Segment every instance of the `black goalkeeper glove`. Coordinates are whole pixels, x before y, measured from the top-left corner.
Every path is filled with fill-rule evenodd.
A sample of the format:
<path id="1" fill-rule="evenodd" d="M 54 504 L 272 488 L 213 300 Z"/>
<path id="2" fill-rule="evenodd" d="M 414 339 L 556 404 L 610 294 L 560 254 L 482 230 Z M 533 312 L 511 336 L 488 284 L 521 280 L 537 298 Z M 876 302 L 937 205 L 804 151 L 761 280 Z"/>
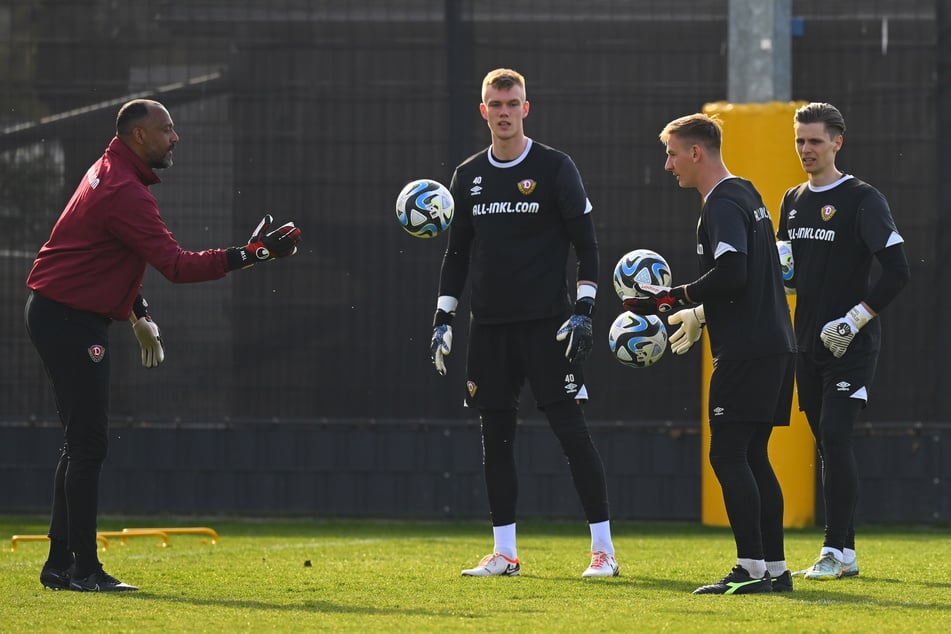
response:
<path id="1" fill-rule="evenodd" d="M 584 362 L 590 355 L 593 349 L 593 332 L 592 317 L 594 310 L 594 300 L 590 297 L 582 297 L 576 301 L 573 315 L 565 321 L 556 333 L 556 341 L 568 341 L 564 357 L 572 364 Z"/>
<path id="2" fill-rule="evenodd" d="M 232 247 L 227 250 L 228 263 L 231 271 L 240 268 L 247 268 L 257 263 L 293 255 L 297 250 L 297 245 L 300 239 L 301 231 L 292 221 L 284 224 L 275 230 L 267 232 L 273 220 L 273 216 L 266 214 L 252 234 L 247 245 L 240 247 Z"/>
<path id="3" fill-rule="evenodd" d="M 625 309 L 637 314 L 644 315 L 663 313 L 668 312 L 674 308 L 682 307 L 687 305 L 686 292 L 684 286 L 668 287 L 644 283 L 634 282 L 634 287 L 637 295 L 625 298 L 623 304 Z"/>

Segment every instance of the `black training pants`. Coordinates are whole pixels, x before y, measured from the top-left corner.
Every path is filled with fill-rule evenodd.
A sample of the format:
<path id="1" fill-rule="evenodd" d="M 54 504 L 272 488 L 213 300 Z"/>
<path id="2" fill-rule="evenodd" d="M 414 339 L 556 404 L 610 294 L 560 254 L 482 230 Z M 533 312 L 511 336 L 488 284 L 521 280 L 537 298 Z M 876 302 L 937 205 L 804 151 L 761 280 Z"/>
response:
<path id="1" fill-rule="evenodd" d="M 98 565 L 96 533 L 99 473 L 107 452 L 108 412 L 110 370 L 110 352 L 107 330 L 111 320 L 97 314 L 76 310 L 32 293 L 26 304 L 25 314 L 28 333 L 41 358 L 54 394 L 59 417 L 64 430 L 64 443 L 54 478 L 52 511 L 49 532 L 51 540 L 51 558 L 59 559 L 52 564 L 62 566 L 71 562 L 62 559 L 75 557 L 77 574 L 90 574 Z M 56 552 L 57 544 L 66 544 L 68 552 Z"/>

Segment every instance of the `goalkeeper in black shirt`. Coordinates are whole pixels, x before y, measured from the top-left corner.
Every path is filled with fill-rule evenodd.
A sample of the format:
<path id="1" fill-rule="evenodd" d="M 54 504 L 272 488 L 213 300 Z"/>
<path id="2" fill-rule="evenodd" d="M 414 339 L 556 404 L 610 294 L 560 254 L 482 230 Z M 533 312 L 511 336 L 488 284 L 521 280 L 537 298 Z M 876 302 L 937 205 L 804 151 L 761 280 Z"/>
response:
<path id="1" fill-rule="evenodd" d="M 480 111 L 491 132 L 491 146 L 458 165 L 449 186 L 457 207 L 442 265 L 431 350 L 437 372 L 446 375 L 446 358 L 452 347 L 452 320 L 468 277 L 471 283 L 471 318 L 466 374 L 466 405 L 480 412 L 485 478 L 495 541 L 493 551 L 463 576 L 514 576 L 521 572 L 516 545 L 516 506 L 518 489 L 514 446 L 519 395 L 526 380 L 563 449 L 591 531 L 591 561 L 583 577 L 615 576 L 619 573 L 610 531 L 607 489 L 602 460 L 591 438 L 580 404 L 587 396 L 582 364 L 593 348 L 592 317 L 595 301 L 599 256 L 589 202 L 577 168 L 568 155 L 525 137 L 523 122 L 529 111 L 524 78 L 517 71 L 502 68 L 489 72 L 483 80 Z M 578 259 L 576 298 L 572 311 L 565 272 L 571 247 Z"/>
<path id="2" fill-rule="evenodd" d="M 794 288 L 797 296 L 795 323 L 798 344 L 797 383 L 800 409 L 804 411 L 817 443 L 822 465 L 823 496 L 826 522 L 824 544 L 814 565 L 800 573 L 807 579 L 825 580 L 859 575 L 855 549 L 854 515 L 859 492 L 859 478 L 851 437 L 858 414 L 866 404 L 881 345 L 881 326 L 877 314 L 896 297 L 911 276 L 902 241 L 884 196 L 872 186 L 837 169 L 834 160 L 844 141 L 845 123 L 842 114 L 829 103 L 810 103 L 797 110 L 794 116 L 795 143 L 808 180 L 786 192 L 781 207 L 778 240 L 791 242 L 793 273 L 787 285 Z M 874 286 L 869 283 L 873 258 L 879 261 L 882 270 Z"/>
<path id="3" fill-rule="evenodd" d="M 772 427 L 789 425 L 794 373 L 795 345 L 770 216 L 753 184 L 730 173 L 721 157 L 722 130 L 718 120 L 699 113 L 672 120 L 659 134 L 668 151 L 665 169 L 675 175 L 681 188 L 694 188 L 704 197 L 697 230 L 697 252 L 702 277 L 688 284 L 672 288 L 638 285 L 644 298 L 627 298 L 625 308 L 640 313 L 665 313 L 677 307 L 683 308 L 670 316 L 668 324 L 682 324 L 670 337 L 672 351 L 683 355 L 700 338 L 702 326 L 707 326 L 714 363 L 709 392 L 710 462 L 721 488 L 736 547 L 736 566 L 721 581 L 696 588 L 694 594 L 742 594 L 792 590 L 792 581 L 785 562 L 783 524 L 784 498 L 767 453 Z"/>

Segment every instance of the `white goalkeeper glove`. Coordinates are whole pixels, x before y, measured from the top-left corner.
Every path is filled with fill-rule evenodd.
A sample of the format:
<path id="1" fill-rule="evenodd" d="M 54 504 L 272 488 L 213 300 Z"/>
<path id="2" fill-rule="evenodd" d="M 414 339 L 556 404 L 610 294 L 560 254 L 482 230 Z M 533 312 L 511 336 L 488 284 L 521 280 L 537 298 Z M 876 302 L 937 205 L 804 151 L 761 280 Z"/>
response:
<path id="1" fill-rule="evenodd" d="M 135 335 L 141 347 L 141 353 L 142 365 L 147 368 L 151 368 L 156 367 L 164 361 L 164 351 L 160 331 L 157 325 L 152 320 L 150 316 L 146 315 L 135 320 L 132 326 Z"/>
<path id="2" fill-rule="evenodd" d="M 676 354 L 681 355 L 686 353 L 701 337 L 703 327 L 705 323 L 705 314 L 703 304 L 673 313 L 668 319 L 668 324 L 681 324 L 680 328 L 669 337 L 670 349 Z"/>
<path id="3" fill-rule="evenodd" d="M 819 336 L 825 347 L 831 351 L 834 357 L 841 358 L 845 353 L 852 341 L 859 331 L 863 327 L 875 316 L 867 309 L 863 303 L 859 303 L 848 311 L 847 315 L 824 324 Z"/>
<path id="4" fill-rule="evenodd" d="M 452 322 L 454 318 L 457 299 L 448 297 L 440 297 L 433 321 L 433 332 L 430 349 L 433 363 L 438 373 L 442 376 L 447 375 L 447 369 L 445 358 L 450 354 L 452 345 Z"/>
<path id="5" fill-rule="evenodd" d="M 452 345 L 452 327 L 448 324 L 442 324 L 434 328 L 431 343 L 431 354 L 433 362 L 437 371 L 441 376 L 445 376 L 447 372 L 445 357 L 450 354 Z"/>
<path id="6" fill-rule="evenodd" d="M 159 328 L 152 320 L 148 312 L 148 303 L 141 294 L 135 298 L 129 320 L 132 325 L 133 331 L 141 347 L 142 365 L 147 368 L 158 367 L 164 360 L 164 349 Z"/>

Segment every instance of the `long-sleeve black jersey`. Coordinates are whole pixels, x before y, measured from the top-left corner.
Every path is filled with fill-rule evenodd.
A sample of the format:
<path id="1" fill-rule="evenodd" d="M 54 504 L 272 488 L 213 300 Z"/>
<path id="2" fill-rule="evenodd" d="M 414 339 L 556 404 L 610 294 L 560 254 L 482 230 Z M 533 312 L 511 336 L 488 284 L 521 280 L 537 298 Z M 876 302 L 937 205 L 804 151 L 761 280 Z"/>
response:
<path id="1" fill-rule="evenodd" d="M 870 274 L 873 257 L 879 255 L 888 290 L 869 303 L 874 311 L 879 311 L 898 294 L 908 278 L 908 267 L 903 248 L 903 239 L 898 232 L 886 199 L 877 189 L 853 176 L 846 175 L 827 187 L 813 188 L 806 182 L 787 190 L 782 201 L 777 238 L 791 241 L 795 274 L 792 281 L 797 293 L 795 325 L 799 349 L 806 351 L 820 348 L 819 332 L 826 322 L 842 317 L 859 302 L 870 300 Z M 877 345 L 880 339 L 880 322 L 875 318 L 861 330 L 862 336 L 870 336 Z M 880 257 L 887 250 L 898 249 L 897 257 Z M 889 282 L 893 277 L 898 283 Z"/>
<path id="2" fill-rule="evenodd" d="M 520 158 L 507 162 L 498 162 L 488 148 L 467 159 L 456 168 L 450 186 L 455 203 L 455 215 L 441 269 L 439 295 L 460 298 L 468 277 L 471 281 L 470 301 L 473 320 L 485 324 L 507 323 L 547 318 L 565 314 L 569 307 L 566 269 L 570 247 L 574 246 L 578 261 L 578 277 L 596 283 L 599 265 L 597 244 L 590 216 L 591 206 L 574 162 L 563 152 L 530 140 Z"/>
<path id="3" fill-rule="evenodd" d="M 773 235 L 773 223 L 759 193 L 750 181 L 732 176 L 720 182 L 707 197 L 702 208 L 697 231 L 697 248 L 700 270 L 705 273 L 717 267 L 720 259 L 730 260 L 733 252 L 745 255 L 730 262 L 745 264 L 745 276 L 741 270 L 736 275 L 746 278 L 739 284 L 721 284 L 704 292 L 704 284 L 698 282 L 687 287 L 692 299 L 703 302 L 713 357 L 725 359 L 751 359 L 795 350 L 794 337 Z"/>

